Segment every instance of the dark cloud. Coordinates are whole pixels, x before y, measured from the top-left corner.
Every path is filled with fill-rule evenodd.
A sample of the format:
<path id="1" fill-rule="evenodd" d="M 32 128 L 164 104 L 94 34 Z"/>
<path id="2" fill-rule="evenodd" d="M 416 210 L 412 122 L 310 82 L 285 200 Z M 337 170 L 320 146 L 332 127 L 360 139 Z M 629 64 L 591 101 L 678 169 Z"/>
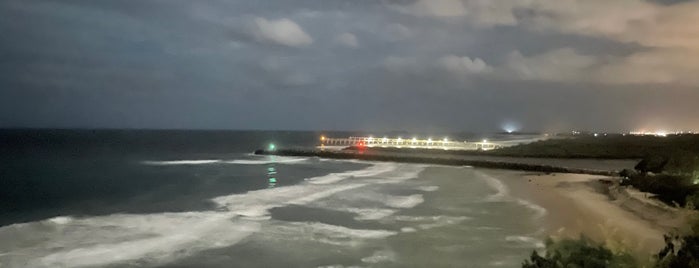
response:
<path id="1" fill-rule="evenodd" d="M 690 36 L 694 29 L 671 19 L 692 17 L 693 2 L 652 3 L 639 0 L 605 7 L 598 1 L 586 1 L 583 13 L 568 12 L 564 4 L 545 10 L 547 0 L 537 0 L 538 6 L 505 1 L 483 7 L 482 1 L 446 0 L 440 6 L 429 1 L 317 0 L 257 1 L 186 1 L 182 0 L 130 1 L 81 0 L 71 1 L 7 1 L 0 3 L 0 115 L 1 127 L 92 127 L 282 129 L 353 129 L 447 131 L 495 131 L 506 121 L 515 122 L 529 130 L 576 128 L 620 130 L 648 127 L 679 129 L 699 128 L 694 102 L 699 99 L 693 73 L 699 68 L 680 55 L 699 55 Z M 635 11 L 612 19 L 608 15 L 624 9 Z M 660 30 L 667 28 L 689 35 L 673 36 Z M 478 16 L 468 10 L 483 10 Z"/>

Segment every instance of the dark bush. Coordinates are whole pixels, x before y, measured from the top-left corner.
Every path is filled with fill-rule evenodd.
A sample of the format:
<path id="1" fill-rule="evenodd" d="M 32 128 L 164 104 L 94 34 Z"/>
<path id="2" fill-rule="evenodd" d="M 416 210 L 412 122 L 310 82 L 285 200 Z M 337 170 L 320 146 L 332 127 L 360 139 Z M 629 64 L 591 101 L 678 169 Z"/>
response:
<path id="1" fill-rule="evenodd" d="M 647 172 L 660 173 L 664 170 L 665 166 L 668 162 L 668 157 L 666 157 L 655 155 L 651 155 L 653 156 L 648 156 L 642 159 L 634 168 L 639 171 L 645 173 Z"/>
<path id="2" fill-rule="evenodd" d="M 657 175 L 637 174 L 637 175 L 629 177 L 629 180 L 623 182 L 623 184 L 630 185 L 640 190 L 641 191 L 656 194 L 658 199 L 671 205 L 675 203 L 684 206 L 689 197 L 697 192 L 698 188 L 690 177 L 684 176 L 678 176 L 662 174 Z M 695 203 L 696 206 L 699 203 Z"/>
<path id="3" fill-rule="evenodd" d="M 589 268 L 625 268 L 638 267 L 636 261 L 629 254 L 621 253 L 615 253 L 603 246 L 595 243 L 584 237 L 578 239 L 566 239 L 556 242 L 549 239 L 546 243 L 546 252 L 545 256 L 541 256 L 534 250 L 529 260 L 526 260 L 522 265 L 523 268 L 566 268 L 570 267 Z"/>
<path id="4" fill-rule="evenodd" d="M 655 267 L 662 268 L 699 268 L 699 237 L 698 233 L 699 229 L 699 222 L 695 218 L 692 228 L 692 233 L 684 236 L 674 235 L 665 235 L 665 247 L 656 255 L 657 261 Z"/>

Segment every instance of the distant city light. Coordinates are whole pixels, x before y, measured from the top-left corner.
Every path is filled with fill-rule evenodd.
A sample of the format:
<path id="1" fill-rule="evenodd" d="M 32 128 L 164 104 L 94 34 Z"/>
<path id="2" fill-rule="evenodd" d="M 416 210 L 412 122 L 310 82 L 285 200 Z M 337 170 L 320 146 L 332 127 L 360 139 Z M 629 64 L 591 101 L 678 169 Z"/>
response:
<path id="1" fill-rule="evenodd" d="M 486 138 L 485 140 L 484 138 L 483 143 L 487 143 L 488 142 Z"/>
<path id="2" fill-rule="evenodd" d="M 652 132 L 648 131 L 633 131 L 628 133 L 629 135 L 642 136 L 649 136 L 666 137 L 669 135 L 673 135 L 682 134 L 685 132 L 668 132 L 663 130 L 659 130 L 659 131 Z M 687 132 L 691 134 L 693 132 Z"/>
<path id="3" fill-rule="evenodd" d="M 506 132 L 508 133 L 512 133 L 518 131 L 520 128 L 518 124 L 511 122 L 507 122 L 502 125 L 502 129 Z"/>
<path id="4" fill-rule="evenodd" d="M 325 141 L 326 139 L 326 137 L 324 136 L 322 136 L 320 137 L 321 141 Z"/>
<path id="5" fill-rule="evenodd" d="M 444 138 L 443 142 L 444 140 L 444 142 L 448 142 L 448 138 Z"/>
<path id="6" fill-rule="evenodd" d="M 276 149 L 276 148 L 275 144 L 271 143 L 270 143 L 268 147 L 269 150 L 272 151 Z"/>
<path id="7" fill-rule="evenodd" d="M 417 140 L 414 136 L 412 139 L 412 143 L 416 143 Z"/>

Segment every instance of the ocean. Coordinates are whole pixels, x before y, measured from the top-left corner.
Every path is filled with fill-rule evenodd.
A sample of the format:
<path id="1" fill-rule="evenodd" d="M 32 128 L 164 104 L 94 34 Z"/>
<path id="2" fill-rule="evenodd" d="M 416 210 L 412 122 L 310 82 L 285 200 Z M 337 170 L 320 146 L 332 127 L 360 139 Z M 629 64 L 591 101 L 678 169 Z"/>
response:
<path id="1" fill-rule="evenodd" d="M 518 267 L 532 250 L 543 248 L 547 211 L 510 186 L 514 176 L 500 176 L 501 172 L 473 168 L 379 162 L 251 155 L 252 151 L 273 143 L 278 147 L 312 147 L 321 133 L 311 132 L 225 131 L 51 130 L 2 130 L 0 137 L 0 267 L 422 267 Z M 353 133 L 329 133 L 336 136 L 349 136 Z"/>

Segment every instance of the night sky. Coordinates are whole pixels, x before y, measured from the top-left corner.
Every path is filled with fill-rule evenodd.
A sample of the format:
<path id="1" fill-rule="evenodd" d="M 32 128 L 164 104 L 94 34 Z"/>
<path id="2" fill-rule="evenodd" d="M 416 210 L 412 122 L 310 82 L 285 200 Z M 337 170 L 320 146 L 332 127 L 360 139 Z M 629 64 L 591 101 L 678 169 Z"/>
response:
<path id="1" fill-rule="evenodd" d="M 507 124 L 525 131 L 563 131 L 573 129 L 596 131 L 671 130 L 699 130 L 699 1 L 583 0 L 270 0 L 259 1 L 241 0 L 165 0 L 131 1 L 78 0 L 64 1 L 6 0 L 0 2 L 0 127 L 235 129 L 325 130 L 498 131 Z"/>

